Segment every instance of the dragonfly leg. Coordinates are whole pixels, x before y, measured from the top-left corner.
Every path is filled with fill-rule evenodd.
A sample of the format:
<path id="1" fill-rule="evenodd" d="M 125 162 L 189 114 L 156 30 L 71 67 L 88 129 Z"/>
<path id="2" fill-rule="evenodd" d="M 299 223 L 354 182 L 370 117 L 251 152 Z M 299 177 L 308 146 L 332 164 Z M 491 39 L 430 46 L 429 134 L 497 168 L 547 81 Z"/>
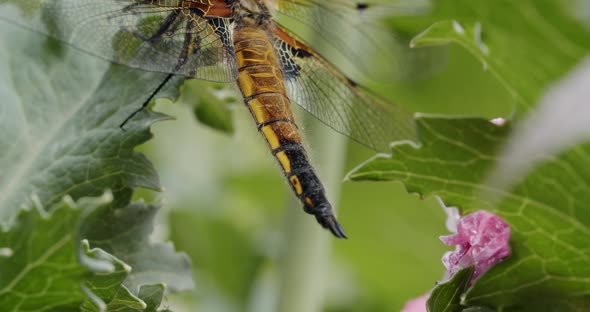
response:
<path id="1" fill-rule="evenodd" d="M 151 101 L 155 96 L 169 81 L 174 75 L 171 72 L 164 80 L 152 93 L 148 99 L 142 104 L 142 106 L 130 114 L 123 122 L 120 126 L 121 129 L 124 130 L 124 125 L 136 115 L 148 106 Z M 192 39 L 192 33 L 188 32 L 185 35 L 185 42 L 182 49 L 181 54 L 180 54 L 176 65 L 174 69 L 174 72 L 178 71 L 186 62 L 188 58 L 188 54 L 190 50 L 190 46 Z M 169 28 L 171 24 L 176 18 L 178 15 L 177 13 L 174 18 L 167 18 L 171 21 L 165 28 Z M 194 21 L 190 20 L 187 23 L 188 29 L 193 26 Z M 160 33 L 160 35 L 166 30 L 162 31 L 163 27 L 155 34 Z M 196 49 L 197 51 L 200 49 Z"/>
<path id="2" fill-rule="evenodd" d="M 137 38 L 143 41 L 148 42 L 154 42 L 161 38 L 163 34 L 170 30 L 174 23 L 178 18 L 180 14 L 180 10 L 175 10 L 170 14 L 169 14 L 156 31 L 152 35 L 148 36 L 136 30 L 131 29 L 127 27 L 121 28 L 125 31 L 128 32 Z"/>
<path id="3" fill-rule="evenodd" d="M 171 79 L 174 75 L 172 74 L 168 74 L 167 76 L 160 84 L 151 94 L 142 105 L 141 107 L 137 109 L 133 112 L 121 123 L 119 127 L 124 131 L 125 131 L 124 125 L 136 115 L 148 106 L 149 104 L 155 96 Z"/>
<path id="4" fill-rule="evenodd" d="M 124 8 L 121 10 L 125 12 L 127 11 L 131 11 L 139 7 L 147 5 L 146 1 L 142 0 L 138 1 L 137 1 L 134 3 L 124 7 Z"/>
<path id="5" fill-rule="evenodd" d="M 199 51 L 200 40 L 197 38 L 196 42 L 192 43 L 193 39 L 193 32 L 186 32 L 185 34 L 184 43 L 176 65 L 174 71 L 178 71 L 186 62 L 188 60 L 188 56 L 191 51 L 191 44 L 194 44 L 196 49 L 192 50 Z M 195 26 L 195 22 L 189 19 L 187 22 L 187 29 L 191 29 Z"/>

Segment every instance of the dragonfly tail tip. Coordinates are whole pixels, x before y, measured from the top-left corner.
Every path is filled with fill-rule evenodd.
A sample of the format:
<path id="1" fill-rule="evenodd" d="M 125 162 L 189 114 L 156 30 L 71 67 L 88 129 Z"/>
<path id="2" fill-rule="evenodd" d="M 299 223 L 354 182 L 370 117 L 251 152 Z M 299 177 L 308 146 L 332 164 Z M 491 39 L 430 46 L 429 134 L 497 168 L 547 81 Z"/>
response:
<path id="1" fill-rule="evenodd" d="M 333 215 L 330 215 L 322 218 L 318 218 L 319 223 L 324 227 L 328 229 L 332 232 L 332 234 L 338 238 L 348 239 L 346 238 L 348 238 L 344 231 L 343 227 L 342 227 Z"/>
<path id="2" fill-rule="evenodd" d="M 337 238 L 348 239 L 348 238 L 341 225 L 336 221 L 332 227 L 330 229 L 331 231 Z"/>

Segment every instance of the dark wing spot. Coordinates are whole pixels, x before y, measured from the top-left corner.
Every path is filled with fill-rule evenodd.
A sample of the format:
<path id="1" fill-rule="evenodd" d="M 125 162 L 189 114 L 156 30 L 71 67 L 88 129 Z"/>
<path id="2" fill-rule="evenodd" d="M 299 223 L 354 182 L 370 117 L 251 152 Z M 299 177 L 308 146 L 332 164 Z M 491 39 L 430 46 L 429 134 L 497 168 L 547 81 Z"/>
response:
<path id="1" fill-rule="evenodd" d="M 366 3 L 357 3 L 356 8 L 357 10 L 362 11 L 368 8 L 370 6 Z"/>
<path id="2" fill-rule="evenodd" d="M 302 49 L 296 49 L 296 53 L 295 55 L 296 57 L 307 58 L 312 56 L 312 54 Z"/>
<path id="3" fill-rule="evenodd" d="M 230 53 L 235 53 L 233 46 L 233 41 L 231 37 L 229 29 L 230 29 L 229 23 L 231 22 L 227 19 L 223 18 L 210 17 L 207 22 L 213 27 L 215 32 L 221 39 L 223 43 Z"/>
<path id="4" fill-rule="evenodd" d="M 287 79 L 291 77 L 297 77 L 301 68 L 297 63 L 296 58 L 300 56 L 300 50 L 293 47 L 283 40 L 277 39 L 275 42 L 275 47 L 284 73 Z M 304 52 L 308 54 L 310 53 Z"/>
<path id="5" fill-rule="evenodd" d="M 358 83 L 351 79 L 347 77 L 347 79 L 346 77 L 348 83 L 351 87 L 356 88 L 358 85 Z"/>

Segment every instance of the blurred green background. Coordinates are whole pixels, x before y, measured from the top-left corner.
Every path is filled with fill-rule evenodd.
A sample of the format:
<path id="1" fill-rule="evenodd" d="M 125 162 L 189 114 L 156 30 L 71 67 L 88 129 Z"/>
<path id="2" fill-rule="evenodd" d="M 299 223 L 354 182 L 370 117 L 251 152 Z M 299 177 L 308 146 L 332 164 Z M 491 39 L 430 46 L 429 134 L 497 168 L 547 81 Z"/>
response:
<path id="1" fill-rule="evenodd" d="M 154 109 L 175 117 L 176 121 L 159 123 L 152 129 L 156 137 L 142 148 L 159 171 L 165 192 L 157 194 L 142 192 L 143 197 L 156 197 L 165 207 L 156 233 L 172 240 L 178 250 L 186 252 L 192 260 L 196 289 L 190 293 L 167 296 L 168 304 L 177 311 L 399 311 L 408 299 L 422 295 L 431 289 L 445 271 L 440 260 L 446 249 L 437 236 L 449 234 L 444 225 L 446 216 L 435 198 L 423 198 L 407 193 L 400 183 L 355 183 L 342 181 L 346 173 L 376 153 L 336 133 L 297 108 L 297 115 L 307 142 L 308 152 L 338 211 L 339 218 L 350 238 L 346 240 L 336 240 L 326 231 L 320 229 L 314 218 L 304 213 L 292 194 L 264 141 L 257 132 L 249 113 L 239 99 L 237 88 L 229 86 L 222 90 L 229 101 L 217 100 L 208 93 L 220 86 L 194 81 L 185 83 L 183 91 L 186 106 L 160 99 Z M 494 117 L 509 116 L 514 108 L 513 100 L 506 90 L 484 69 L 483 65 L 461 47 L 451 45 L 414 51 L 417 61 L 404 67 L 416 75 L 403 80 L 362 81 L 380 94 L 411 110 L 423 113 Z M 438 19 L 436 13 L 423 16 L 400 16 L 387 19 L 391 35 L 406 42 Z M 194 113 L 195 107 L 217 106 L 215 113 L 226 127 L 229 115 L 234 133 L 218 131 L 199 122 Z M 393 63 L 384 53 L 366 55 L 373 64 L 383 68 Z"/>

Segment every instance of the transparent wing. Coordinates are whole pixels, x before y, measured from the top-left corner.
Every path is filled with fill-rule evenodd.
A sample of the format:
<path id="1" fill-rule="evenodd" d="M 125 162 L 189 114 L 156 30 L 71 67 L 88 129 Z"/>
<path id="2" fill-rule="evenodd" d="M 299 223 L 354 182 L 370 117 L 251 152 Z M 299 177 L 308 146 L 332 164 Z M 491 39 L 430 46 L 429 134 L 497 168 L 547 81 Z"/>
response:
<path id="1" fill-rule="evenodd" d="M 15 10 L 0 10 L 0 18 L 12 21 L 57 38 L 96 56 L 132 67 L 153 71 L 179 74 L 212 81 L 233 81 L 237 76 L 235 57 L 229 32 L 229 19 L 217 17 L 200 17 L 195 9 L 181 8 L 177 6 L 180 1 L 110 0 L 4 0 L 3 6 L 14 4 L 20 14 L 14 14 Z M 164 3 L 158 6 L 149 3 Z"/>
<path id="2" fill-rule="evenodd" d="M 289 35 L 280 30 L 275 33 L 275 46 L 283 69 L 288 94 L 291 100 L 302 107 L 323 122 L 335 130 L 373 149 L 383 151 L 388 149 L 390 142 L 398 140 L 415 140 L 416 136 L 413 114 L 404 110 L 400 107 L 383 99 L 349 79 L 327 61 L 314 51 Z"/>
<path id="3" fill-rule="evenodd" d="M 395 16 L 419 15 L 429 11 L 429 0 L 390 0 L 386 3 L 374 3 L 369 5 L 367 1 L 341 0 L 277 0 L 275 10 L 277 20 L 282 26 L 292 30 L 299 34 L 310 33 L 304 37 L 306 41 L 312 43 L 315 49 L 325 55 L 333 56 L 336 52 L 363 74 L 371 72 L 371 76 L 375 76 L 376 72 L 380 72 L 389 79 L 402 80 L 412 80 L 426 77 L 436 72 L 447 64 L 446 48 L 412 49 L 408 46 L 410 38 L 403 38 L 395 35 L 381 23 L 383 18 Z M 376 67 L 370 60 L 372 55 L 388 60 L 388 67 L 385 72 L 382 67 Z"/>

